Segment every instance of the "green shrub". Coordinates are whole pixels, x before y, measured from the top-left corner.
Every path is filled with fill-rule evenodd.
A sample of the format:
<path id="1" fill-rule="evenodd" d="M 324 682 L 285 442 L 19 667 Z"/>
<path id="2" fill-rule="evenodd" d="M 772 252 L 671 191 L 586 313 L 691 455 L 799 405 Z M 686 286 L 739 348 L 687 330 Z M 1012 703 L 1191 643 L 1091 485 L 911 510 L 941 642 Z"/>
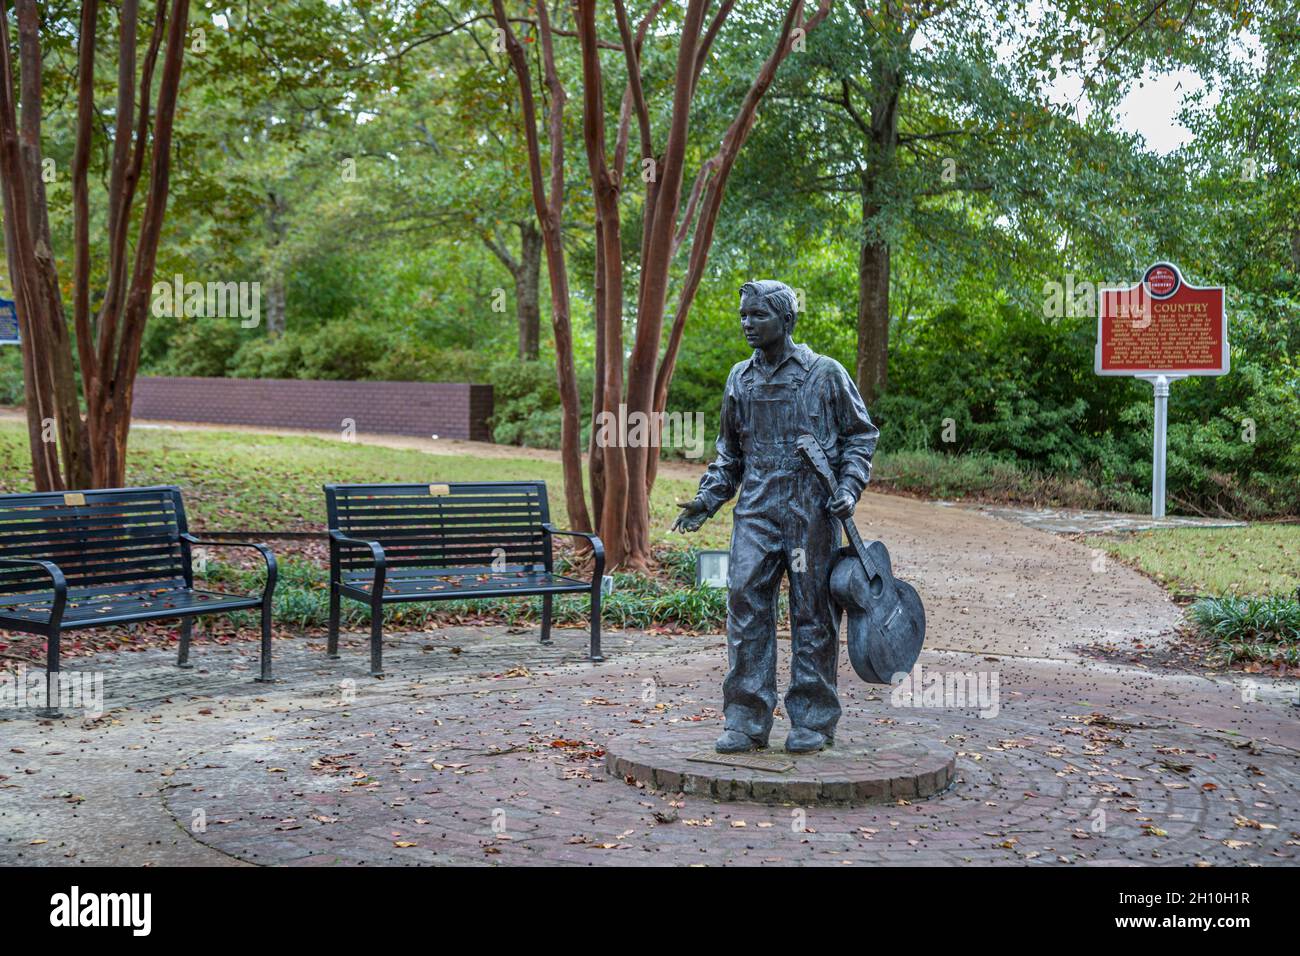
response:
<path id="1" fill-rule="evenodd" d="M 369 367 L 369 377 L 377 380 L 394 381 L 455 382 L 483 382 L 487 380 L 482 355 L 463 349 L 441 349 L 420 341 L 403 340 L 396 343 Z"/>
<path id="2" fill-rule="evenodd" d="M 295 379 L 303 365 L 302 350 L 303 335 L 287 332 L 278 336 L 261 335 L 246 341 L 232 358 L 229 373 L 236 378 Z"/>
<path id="3" fill-rule="evenodd" d="M 228 374 L 230 364 L 241 348 L 245 334 L 237 318 L 181 318 L 152 317 L 149 324 L 158 327 L 169 324 L 175 327 L 161 334 L 168 335 L 168 347 L 164 357 L 150 366 L 149 373 L 160 375 L 206 377 L 223 377 Z"/>
<path id="4" fill-rule="evenodd" d="M 307 379 L 353 380 L 369 378 L 371 366 L 381 360 L 391 346 L 392 333 L 388 329 L 349 318 L 327 322 L 302 341 L 302 366 L 296 377 Z"/>
<path id="5" fill-rule="evenodd" d="M 1093 373 L 1095 326 L 1090 316 L 1050 321 L 1005 307 L 985 316 L 951 308 L 908 324 L 891 344 L 890 388 L 870 409 L 882 430 L 881 449 L 891 460 L 899 487 L 943 496 L 958 489 L 1012 499 L 1019 488 L 1025 501 L 1141 510 L 1148 500 L 1151 477 L 1152 392 L 1149 384 L 1125 377 L 1100 377 Z M 1292 305 L 1281 302 L 1233 313 L 1233 370 L 1223 377 L 1194 377 L 1173 383 L 1169 408 L 1168 489 L 1171 509 L 1255 517 L 1300 511 L 1300 428 L 1300 389 L 1295 322 L 1284 320 Z M 937 452 L 948 458 L 937 462 L 899 457 L 902 451 Z"/>
<path id="6" fill-rule="evenodd" d="M 1273 596 L 1262 597 L 1228 597 L 1200 599 L 1189 609 L 1189 616 L 1201 632 L 1211 637 L 1227 662 L 1240 661 L 1282 662 L 1294 666 L 1300 663 L 1300 596 Z"/>
<path id="7" fill-rule="evenodd" d="M 0 346 L 0 405 L 22 405 L 25 400 L 25 389 L 23 377 L 23 365 L 20 347 L 16 345 Z"/>
<path id="8" fill-rule="evenodd" d="M 487 374 L 494 391 L 493 438 L 497 443 L 540 448 L 559 448 L 561 436 L 561 408 L 554 364 L 544 361 L 521 362 L 512 358 L 497 361 L 490 366 Z M 590 400 L 590 376 L 579 375 L 582 418 L 585 433 L 588 427 Z"/>

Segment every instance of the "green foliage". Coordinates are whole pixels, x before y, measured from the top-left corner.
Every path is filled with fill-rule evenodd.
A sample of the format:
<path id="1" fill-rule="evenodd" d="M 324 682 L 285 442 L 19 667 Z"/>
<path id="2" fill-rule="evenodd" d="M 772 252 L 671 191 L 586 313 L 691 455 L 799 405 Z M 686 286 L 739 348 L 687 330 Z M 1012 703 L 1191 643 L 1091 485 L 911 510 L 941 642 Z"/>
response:
<path id="1" fill-rule="evenodd" d="M 232 357 L 240 348 L 242 331 L 237 318 L 192 318 L 177 321 L 162 358 L 152 364 L 151 372 L 163 375 L 207 377 L 224 377 L 228 372 Z M 171 320 L 155 320 L 160 327 L 162 322 Z"/>
<path id="2" fill-rule="evenodd" d="M 1228 663 L 1238 661 L 1280 662 L 1291 666 L 1300 665 L 1300 595 L 1292 596 L 1206 598 L 1196 602 L 1190 609 L 1189 616 L 1200 631 L 1210 637 Z"/>
<path id="3" fill-rule="evenodd" d="M 1177 16 L 1146 16 L 1121 4 L 952 4 L 834 5 L 830 16 L 780 68 L 729 181 L 710 261 L 683 338 L 667 411 L 704 417 L 706 438 L 716 435 L 721 383 L 745 350 L 736 329 L 736 288 L 747 279 L 776 274 L 805 293 L 797 339 L 855 368 L 860 251 L 868 239 L 890 242 L 890 390 L 870 409 L 883 428 L 878 479 L 908 492 L 1140 510 L 1150 483 L 1150 386 L 1092 375 L 1093 318 L 1043 319 L 1044 282 L 1129 280 L 1157 255 L 1177 261 L 1192 281 L 1227 285 L 1234 370 L 1225 378 L 1176 381 L 1170 406 L 1169 489 L 1172 509 L 1250 516 L 1300 511 L 1300 247 L 1294 220 L 1300 197 L 1295 4 L 1194 4 Z M 150 318 L 140 361 L 144 374 L 490 382 L 495 387 L 497 442 L 555 448 L 561 424 L 547 316 L 543 314 L 541 362 L 516 362 L 513 278 L 504 262 L 518 253 L 521 228 L 533 223 L 515 86 L 479 4 L 339 4 L 321 0 L 259 0 L 237 7 L 199 3 L 192 16 L 206 25 L 207 51 L 186 57 L 158 279 L 260 281 L 265 324 L 274 290 L 284 293 L 284 329 L 241 329 L 237 320 Z M 568 96 L 565 234 L 584 431 L 591 387 L 592 211 L 582 163 L 579 46 L 569 37 L 555 46 Z M 685 189 L 730 122 L 770 39 L 773 9 L 737 3 L 700 76 Z M 1161 156 L 1120 123 L 1120 105 L 1146 71 L 1188 69 L 1198 76 L 1176 119 L 1193 133 L 1186 146 Z M 71 167 L 75 23 L 55 9 L 45 23 L 46 151 L 62 172 Z M 642 51 L 647 89 L 658 103 L 671 82 L 682 5 L 665 6 Z M 104 176 L 113 124 L 95 123 L 90 165 L 93 296 L 103 290 Z M 621 195 L 625 262 L 634 262 L 645 196 L 634 127 Z M 66 285 L 72 267 L 70 180 L 61 172 L 49 186 L 53 249 Z M 898 140 L 888 156 L 870 136 L 870 102 L 896 72 Z M 0 402 L 16 402 L 22 390 L 18 348 L 0 349 Z M 97 111 L 111 118 L 114 46 L 99 48 Z M 609 95 L 617 97 L 626 80 L 620 56 L 603 57 Z M 1061 102 L 1056 80 L 1079 81 L 1089 109 Z M 611 10 L 599 13 L 602 40 L 618 37 Z M 662 147 L 669 116 L 653 110 L 652 133 Z M 685 245 L 673 268 L 675 292 L 689 256 Z M 172 477 L 152 458 L 140 472 Z"/>
<path id="4" fill-rule="evenodd" d="M 306 336 L 294 331 L 275 337 L 262 336 L 248 340 L 228 359 L 229 372 L 234 377 L 280 379 L 299 377 L 304 369 L 303 354 L 303 341 Z"/>
<path id="5" fill-rule="evenodd" d="M 0 405 L 20 405 L 24 399 L 24 387 L 21 352 L 18 346 L 0 346 Z"/>
<path id="6" fill-rule="evenodd" d="M 488 367 L 487 373 L 494 390 L 494 414 L 492 420 L 494 442 L 528 447 L 559 448 L 561 434 L 560 401 L 554 365 L 548 361 L 519 362 L 513 359 L 502 359 Z M 590 385 L 585 379 L 580 387 L 579 404 L 584 410 L 590 406 Z M 589 426 L 585 413 L 582 417 L 585 434 Z"/>

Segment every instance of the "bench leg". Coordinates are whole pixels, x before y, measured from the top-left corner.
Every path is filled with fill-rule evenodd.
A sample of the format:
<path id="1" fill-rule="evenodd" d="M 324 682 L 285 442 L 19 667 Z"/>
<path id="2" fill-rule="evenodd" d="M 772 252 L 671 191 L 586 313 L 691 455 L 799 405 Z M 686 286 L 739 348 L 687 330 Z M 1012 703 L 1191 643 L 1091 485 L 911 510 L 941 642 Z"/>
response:
<path id="1" fill-rule="evenodd" d="M 599 582 L 592 589 L 591 593 L 590 614 L 590 660 L 594 662 L 600 662 L 604 660 L 601 650 L 601 605 L 602 597 Z"/>
<path id="2" fill-rule="evenodd" d="M 193 618 L 187 617 L 181 620 L 177 666 L 181 668 L 192 668 L 193 665 L 189 662 L 189 654 L 192 636 L 193 624 Z"/>
<path id="3" fill-rule="evenodd" d="M 545 645 L 552 644 L 551 634 L 553 601 L 553 595 L 549 594 L 542 595 L 541 643 Z"/>
<path id="4" fill-rule="evenodd" d="M 327 642 L 327 657 L 338 660 L 338 645 L 341 609 L 341 598 L 337 582 L 331 581 L 330 589 L 329 620 Z"/>
<path id="5" fill-rule="evenodd" d="M 37 716 L 44 718 L 61 718 L 63 715 L 59 708 L 60 696 L 60 634 L 58 630 L 47 636 L 47 664 L 46 693 L 45 706 L 37 710 Z"/>
<path id="6" fill-rule="evenodd" d="M 272 669 L 272 604 L 269 600 L 263 602 L 261 614 L 261 640 L 260 663 L 260 674 L 255 680 L 259 682 L 273 682 Z"/>
<path id="7" fill-rule="evenodd" d="M 371 618 L 370 653 L 371 659 L 370 676 L 378 678 L 383 676 L 382 659 L 382 639 L 383 611 L 382 604 L 371 606 Z"/>

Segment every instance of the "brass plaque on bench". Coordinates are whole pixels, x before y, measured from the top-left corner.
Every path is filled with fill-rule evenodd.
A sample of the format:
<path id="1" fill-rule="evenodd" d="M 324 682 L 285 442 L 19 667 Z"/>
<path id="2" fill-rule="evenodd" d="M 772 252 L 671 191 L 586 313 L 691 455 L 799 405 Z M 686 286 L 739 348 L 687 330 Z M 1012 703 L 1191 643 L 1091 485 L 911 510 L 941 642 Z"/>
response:
<path id="1" fill-rule="evenodd" d="M 450 488 L 448 484 L 429 484 L 429 493 L 433 496 L 444 496 L 450 494 Z"/>
<path id="2" fill-rule="evenodd" d="M 84 494 L 80 493 L 65 493 L 63 496 L 64 504 L 70 506 L 84 506 L 86 502 Z"/>

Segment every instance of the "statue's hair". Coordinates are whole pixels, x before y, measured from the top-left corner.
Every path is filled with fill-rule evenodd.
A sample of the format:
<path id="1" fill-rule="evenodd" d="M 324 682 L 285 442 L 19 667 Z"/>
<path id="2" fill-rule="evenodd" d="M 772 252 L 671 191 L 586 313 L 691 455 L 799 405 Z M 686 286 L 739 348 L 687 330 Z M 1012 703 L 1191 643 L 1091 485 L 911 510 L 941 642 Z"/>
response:
<path id="1" fill-rule="evenodd" d="M 748 295 L 757 297 L 772 307 L 782 318 L 788 320 L 787 332 L 792 333 L 797 319 L 797 300 L 793 289 L 784 283 L 777 280 L 766 279 L 747 282 L 740 287 L 740 296 L 742 300 Z"/>

